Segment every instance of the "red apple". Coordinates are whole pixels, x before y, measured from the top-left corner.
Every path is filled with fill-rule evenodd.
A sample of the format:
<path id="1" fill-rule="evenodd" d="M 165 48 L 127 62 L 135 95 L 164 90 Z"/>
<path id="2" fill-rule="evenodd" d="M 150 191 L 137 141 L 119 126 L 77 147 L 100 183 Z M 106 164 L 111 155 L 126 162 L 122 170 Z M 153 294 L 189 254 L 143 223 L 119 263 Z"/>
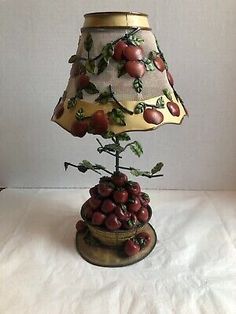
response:
<path id="1" fill-rule="evenodd" d="M 134 240 L 129 239 L 129 240 L 126 241 L 124 247 L 124 251 L 126 254 L 126 255 L 130 257 L 136 255 L 140 250 L 140 245 Z"/>
<path id="2" fill-rule="evenodd" d="M 129 181 L 128 180 L 126 187 L 127 185 L 127 190 L 130 195 L 135 195 L 135 196 L 139 195 L 140 191 L 141 191 L 140 186 L 137 182 Z"/>
<path id="3" fill-rule="evenodd" d="M 121 188 L 118 189 L 113 192 L 113 198 L 116 203 L 120 204 L 122 203 L 126 203 L 128 200 L 128 193 L 125 189 Z"/>
<path id="4" fill-rule="evenodd" d="M 163 60 L 159 55 L 153 62 L 157 69 L 162 72 L 166 69 L 165 64 Z"/>
<path id="5" fill-rule="evenodd" d="M 105 224 L 108 230 L 113 231 L 117 230 L 121 227 L 121 223 L 118 218 L 115 214 L 111 214 L 106 218 L 105 223 Z"/>
<path id="6" fill-rule="evenodd" d="M 138 222 L 137 218 L 135 214 L 131 214 L 130 218 L 127 221 L 123 221 L 122 223 L 122 227 L 125 229 L 131 229 L 137 225 L 138 223 Z"/>
<path id="7" fill-rule="evenodd" d="M 125 69 L 126 71 L 131 77 L 140 78 L 144 75 L 145 71 L 145 67 L 144 64 L 138 61 L 128 61 L 125 65 Z"/>
<path id="8" fill-rule="evenodd" d="M 89 128 L 89 125 L 87 120 L 77 120 L 73 122 L 71 129 L 71 134 L 74 136 L 81 137 L 85 136 Z"/>
<path id="9" fill-rule="evenodd" d="M 159 111 L 153 108 L 148 108 L 144 111 L 143 115 L 144 119 L 147 123 L 155 124 L 157 125 L 161 123 L 164 119 L 164 118 L 163 114 Z"/>
<path id="10" fill-rule="evenodd" d="M 141 192 L 139 196 L 140 201 L 142 205 L 142 206 L 146 207 L 150 202 L 150 198 L 148 194 L 143 192 Z"/>
<path id="11" fill-rule="evenodd" d="M 87 87 L 89 85 L 90 79 L 86 74 L 82 74 L 77 78 L 76 79 L 76 87 L 77 91 L 78 89 L 82 89 Z"/>
<path id="12" fill-rule="evenodd" d="M 89 193 L 91 197 L 97 197 L 98 195 L 98 185 L 95 185 L 95 186 L 89 189 Z"/>
<path id="13" fill-rule="evenodd" d="M 136 196 L 131 196 L 133 197 L 128 200 L 128 210 L 132 213 L 136 213 L 141 207 L 141 203 L 138 197 Z"/>
<path id="14" fill-rule="evenodd" d="M 116 61 L 120 61 L 122 60 L 124 56 L 123 54 L 124 50 L 129 46 L 123 41 L 121 40 L 117 42 L 114 48 L 114 52 L 113 57 Z"/>
<path id="15" fill-rule="evenodd" d="M 180 113 L 180 109 L 178 105 L 179 104 L 177 104 L 173 102 L 168 102 L 167 105 L 167 107 L 170 112 L 173 116 L 175 116 L 179 117 Z"/>
<path id="16" fill-rule="evenodd" d="M 106 218 L 106 216 L 102 213 L 98 211 L 95 211 L 92 216 L 92 221 L 91 221 L 93 225 L 102 225 Z"/>
<path id="17" fill-rule="evenodd" d="M 149 217 L 149 213 L 147 208 L 145 207 L 141 207 L 136 214 L 137 218 L 140 221 L 138 222 L 145 223 L 148 221 Z"/>
<path id="18" fill-rule="evenodd" d="M 54 111 L 54 115 L 56 119 L 58 119 L 63 115 L 64 111 L 64 107 L 63 102 L 60 102 L 56 107 Z"/>
<path id="19" fill-rule="evenodd" d="M 114 189 L 114 185 L 111 182 L 103 181 L 99 183 L 98 188 L 98 192 L 102 197 L 106 197 L 110 196 Z"/>
<path id="20" fill-rule="evenodd" d="M 150 244 L 151 240 L 151 237 L 149 233 L 145 232 L 140 232 L 136 237 L 136 238 L 139 243 L 141 248 L 142 248 Z"/>
<path id="21" fill-rule="evenodd" d="M 92 116 L 90 125 L 92 129 L 93 129 L 95 134 L 103 134 L 107 131 L 109 123 L 108 117 L 103 110 L 97 110 Z"/>
<path id="22" fill-rule="evenodd" d="M 91 197 L 88 201 L 90 206 L 91 206 L 92 209 L 98 209 L 100 206 L 102 202 L 102 200 L 100 198 L 96 197 Z"/>
<path id="23" fill-rule="evenodd" d="M 120 172 L 116 172 L 112 175 L 111 179 L 112 181 L 115 185 L 115 186 L 119 187 L 123 187 L 127 181 L 128 179 L 126 175 L 126 174 Z"/>
<path id="24" fill-rule="evenodd" d="M 87 224 L 82 220 L 79 220 L 76 224 L 76 228 L 79 233 L 83 233 L 87 228 Z"/>
<path id="25" fill-rule="evenodd" d="M 140 47 L 135 46 L 131 45 L 125 48 L 123 53 L 125 58 L 130 61 L 135 61 L 144 59 L 143 58 L 143 49 Z"/>
<path id="26" fill-rule="evenodd" d="M 102 212 L 107 214 L 113 212 L 116 207 L 116 204 L 110 199 L 105 199 L 102 204 L 101 209 Z"/>
<path id="27" fill-rule="evenodd" d="M 114 211 L 115 214 L 121 222 L 126 221 L 128 221 L 131 217 L 131 213 L 126 210 L 126 206 L 124 205 L 122 206 L 117 206 Z"/>

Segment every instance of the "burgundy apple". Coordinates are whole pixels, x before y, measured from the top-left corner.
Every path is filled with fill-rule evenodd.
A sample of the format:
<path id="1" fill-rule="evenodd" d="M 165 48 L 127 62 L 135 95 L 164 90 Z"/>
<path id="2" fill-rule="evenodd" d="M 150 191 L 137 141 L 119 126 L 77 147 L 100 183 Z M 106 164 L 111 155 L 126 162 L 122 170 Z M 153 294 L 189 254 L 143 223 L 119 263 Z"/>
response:
<path id="1" fill-rule="evenodd" d="M 106 197 L 110 196 L 114 189 L 114 184 L 110 183 L 112 182 L 103 181 L 99 183 L 98 188 L 98 192 L 102 197 Z"/>
<path id="2" fill-rule="evenodd" d="M 116 207 L 116 204 L 110 199 L 105 199 L 102 204 L 101 209 L 102 212 L 106 214 L 113 212 Z"/>
<path id="3" fill-rule="evenodd" d="M 76 228 L 79 233 L 81 233 L 85 232 L 86 228 L 87 230 L 87 225 L 83 220 L 79 220 L 76 224 Z"/>
<path id="4" fill-rule="evenodd" d="M 159 124 L 164 120 L 164 116 L 163 115 L 160 111 L 153 108 L 147 108 L 144 112 L 143 114 L 144 120 L 148 123 L 154 124 L 158 125 Z"/>
<path id="5" fill-rule="evenodd" d="M 125 48 L 123 53 L 125 58 L 130 61 L 135 61 L 142 60 L 143 58 L 143 49 L 140 47 L 135 46 L 131 45 Z"/>
<path id="6" fill-rule="evenodd" d="M 129 181 L 128 180 L 126 187 L 127 185 L 127 190 L 130 195 L 135 195 L 135 196 L 139 195 L 140 191 L 141 191 L 140 186 L 137 182 Z"/>
<path id="7" fill-rule="evenodd" d="M 108 214 L 110 215 L 106 218 L 105 223 L 106 226 L 108 230 L 113 231 L 118 230 L 121 226 L 122 225 L 118 218 L 115 214 Z"/>
<path id="8" fill-rule="evenodd" d="M 94 225 L 98 225 L 96 226 L 102 225 L 104 221 L 106 218 L 106 216 L 102 213 L 98 211 L 95 211 L 92 216 L 92 224 Z"/>
<path id="9" fill-rule="evenodd" d="M 139 196 L 140 201 L 142 205 L 142 206 L 146 207 L 150 202 L 150 198 L 148 194 L 143 192 L 141 192 Z"/>
<path id="10" fill-rule="evenodd" d="M 102 200 L 100 198 L 96 197 L 91 197 L 88 201 L 90 206 L 91 206 L 92 209 L 96 209 L 99 208 L 102 202 Z"/>
<path id="11" fill-rule="evenodd" d="M 144 64 L 138 61 L 128 61 L 125 65 L 125 69 L 128 74 L 132 77 L 137 78 L 141 78 L 145 73 L 145 68 Z"/>
<path id="12" fill-rule="evenodd" d="M 137 218 L 140 221 L 138 222 L 145 223 L 148 221 L 149 217 L 149 213 L 147 208 L 145 207 L 141 207 L 136 214 Z"/>
<path id="13" fill-rule="evenodd" d="M 123 41 L 121 40 L 117 42 L 114 48 L 114 52 L 113 57 L 116 61 L 121 61 L 123 59 L 124 55 L 124 50 L 129 46 Z"/>
<path id="14" fill-rule="evenodd" d="M 141 248 L 142 248 L 150 244 L 151 240 L 151 237 L 149 233 L 145 232 L 140 232 L 136 237 L 136 238 L 139 243 Z"/>
<path id="15" fill-rule="evenodd" d="M 123 187 L 128 180 L 127 176 L 126 175 L 126 174 L 120 172 L 116 172 L 112 175 L 111 179 L 112 181 L 115 185 L 115 186 L 119 187 Z"/>
<path id="16" fill-rule="evenodd" d="M 115 214 L 121 222 L 126 221 L 128 221 L 131 217 L 131 213 L 126 210 L 126 206 L 124 205 L 122 206 L 117 206 L 114 211 Z"/>
<path id="17" fill-rule="evenodd" d="M 179 104 L 177 104 L 173 102 L 168 102 L 167 105 L 167 107 L 170 112 L 173 116 L 175 116 L 179 117 L 180 113 L 180 109 L 178 105 Z"/>
<path id="18" fill-rule="evenodd" d="M 130 239 L 126 241 L 124 247 L 124 251 L 126 254 L 126 255 L 130 257 L 136 255 L 140 250 L 140 246 L 138 242 L 133 239 L 133 240 Z"/>
<path id="19" fill-rule="evenodd" d="M 136 196 L 132 196 L 128 201 L 128 210 L 132 213 L 136 213 L 141 207 L 141 203 L 139 199 L 140 198 Z"/>
<path id="20" fill-rule="evenodd" d="M 125 189 L 121 188 L 119 188 L 113 192 L 113 197 L 114 201 L 118 204 L 125 203 L 128 201 L 128 193 Z"/>

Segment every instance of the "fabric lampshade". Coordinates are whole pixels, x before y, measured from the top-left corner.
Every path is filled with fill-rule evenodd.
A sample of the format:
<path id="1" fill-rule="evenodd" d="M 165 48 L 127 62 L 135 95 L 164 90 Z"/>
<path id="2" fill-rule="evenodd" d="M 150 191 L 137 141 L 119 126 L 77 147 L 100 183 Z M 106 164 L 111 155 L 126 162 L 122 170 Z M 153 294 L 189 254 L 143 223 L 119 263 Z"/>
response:
<path id="1" fill-rule="evenodd" d="M 52 120 L 74 135 L 82 137 L 84 128 L 88 133 L 105 135 L 109 134 L 118 134 L 123 132 L 152 130 L 162 125 L 169 123 L 180 124 L 187 113 L 182 100 L 174 88 L 174 82 L 163 54 L 149 25 L 148 15 L 140 13 L 115 12 L 86 13 L 84 22 L 79 40 L 77 52 L 68 60 L 72 65 L 68 84 L 53 113 Z"/>

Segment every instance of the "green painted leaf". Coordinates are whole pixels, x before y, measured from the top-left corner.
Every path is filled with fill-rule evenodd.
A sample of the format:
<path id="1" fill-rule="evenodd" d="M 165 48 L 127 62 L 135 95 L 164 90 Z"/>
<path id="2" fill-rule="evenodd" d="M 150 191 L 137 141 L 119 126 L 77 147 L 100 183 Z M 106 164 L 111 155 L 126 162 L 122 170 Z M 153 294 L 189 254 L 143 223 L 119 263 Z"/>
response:
<path id="1" fill-rule="evenodd" d="M 150 52 L 148 57 L 150 60 L 154 60 L 158 57 L 159 53 L 153 50 L 153 51 Z"/>
<path id="2" fill-rule="evenodd" d="M 90 59 L 88 59 L 85 64 L 85 67 L 88 72 L 92 74 L 95 74 L 95 61 Z"/>
<path id="3" fill-rule="evenodd" d="M 167 89 L 164 89 L 163 92 L 164 96 L 165 95 L 171 102 L 172 100 L 171 92 Z"/>
<path id="4" fill-rule="evenodd" d="M 108 144 L 103 147 L 103 151 L 116 152 L 120 153 L 125 150 L 124 149 L 122 146 L 121 146 L 117 144 Z"/>
<path id="5" fill-rule="evenodd" d="M 113 56 L 114 52 L 114 45 L 113 47 L 112 43 L 109 43 L 105 45 L 102 50 L 102 55 L 105 61 L 108 63 L 111 57 Z"/>
<path id="6" fill-rule="evenodd" d="M 120 141 L 127 141 L 131 140 L 130 136 L 126 133 L 123 133 L 116 135 L 116 138 Z"/>
<path id="7" fill-rule="evenodd" d="M 124 126 L 126 125 L 125 120 L 125 116 L 122 110 L 117 108 L 113 108 L 111 112 L 109 114 L 111 117 L 114 123 L 118 124 L 119 125 Z"/>
<path id="8" fill-rule="evenodd" d="M 117 74 L 118 78 L 126 74 L 127 73 L 125 67 L 125 63 L 127 62 L 122 62 L 117 65 L 118 75 Z"/>
<path id="9" fill-rule="evenodd" d="M 99 91 L 96 87 L 95 84 L 94 84 L 91 82 L 89 82 L 89 85 L 85 88 L 83 89 L 89 94 L 95 94 L 99 93 Z"/>
<path id="10" fill-rule="evenodd" d="M 140 170 L 138 169 L 132 168 L 132 170 L 130 172 L 131 174 L 137 177 L 140 176 Z"/>
<path id="11" fill-rule="evenodd" d="M 143 113 L 145 109 L 146 105 L 144 102 L 139 102 L 141 103 L 138 103 L 134 109 L 134 113 L 137 114 Z"/>
<path id="12" fill-rule="evenodd" d="M 90 33 L 87 33 L 87 35 L 84 41 L 84 47 L 87 52 L 89 52 L 91 49 L 93 45 L 93 41 L 92 37 Z"/>
<path id="13" fill-rule="evenodd" d="M 76 98 L 77 97 L 73 97 L 69 99 L 67 105 L 67 109 L 71 109 L 75 107 L 77 103 Z"/>
<path id="14" fill-rule="evenodd" d="M 109 91 L 105 91 L 101 93 L 95 100 L 95 101 L 100 103 L 102 104 L 106 104 L 110 99 L 111 101 L 111 95 Z"/>
<path id="15" fill-rule="evenodd" d="M 113 132 L 109 131 L 104 134 L 102 134 L 102 137 L 106 139 L 109 139 L 115 136 L 115 134 Z"/>
<path id="16" fill-rule="evenodd" d="M 84 113 L 83 108 L 81 108 L 76 112 L 75 116 L 78 121 L 79 119 L 79 121 L 84 119 Z"/>
<path id="17" fill-rule="evenodd" d="M 143 84 L 141 79 L 139 78 L 138 78 L 134 80 L 133 83 L 133 87 L 137 93 L 141 93 L 142 92 Z"/>
<path id="18" fill-rule="evenodd" d="M 164 165 L 162 162 L 160 162 L 156 164 L 151 170 L 151 174 L 154 174 L 160 171 Z"/>
<path id="19" fill-rule="evenodd" d="M 143 154 L 143 149 L 141 145 L 138 141 L 135 141 L 131 146 L 130 144 L 130 148 L 133 153 L 139 157 Z"/>
<path id="20" fill-rule="evenodd" d="M 128 35 L 127 41 L 128 43 L 136 46 L 141 46 L 139 45 L 143 44 L 144 40 L 142 38 L 138 37 L 135 35 L 130 35 L 129 37 Z"/>
<path id="21" fill-rule="evenodd" d="M 83 160 L 81 164 L 89 169 L 92 169 L 93 167 L 92 163 L 87 160 Z"/>
<path id="22" fill-rule="evenodd" d="M 68 63 L 73 63 L 77 61 L 78 57 L 77 55 L 73 55 L 69 58 Z"/>
<path id="23" fill-rule="evenodd" d="M 166 106 L 165 105 L 163 97 L 161 97 L 157 99 L 156 103 L 156 107 L 160 109 L 162 109 Z"/>
<path id="24" fill-rule="evenodd" d="M 153 61 L 147 58 L 144 58 L 144 64 L 146 68 L 147 71 L 154 71 L 155 69 L 155 65 L 154 67 Z"/>
<path id="25" fill-rule="evenodd" d="M 101 74 L 106 68 L 108 66 L 108 62 L 103 58 L 101 58 L 98 63 L 97 67 L 98 67 L 97 75 Z"/>

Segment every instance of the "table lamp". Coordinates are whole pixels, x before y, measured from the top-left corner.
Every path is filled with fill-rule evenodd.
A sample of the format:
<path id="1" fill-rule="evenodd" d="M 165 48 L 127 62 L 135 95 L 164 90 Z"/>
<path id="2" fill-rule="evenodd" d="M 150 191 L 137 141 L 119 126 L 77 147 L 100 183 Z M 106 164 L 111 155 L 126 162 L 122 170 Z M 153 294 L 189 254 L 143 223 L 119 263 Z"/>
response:
<path id="1" fill-rule="evenodd" d="M 114 169 L 107 169 L 106 165 L 83 160 L 77 165 L 65 161 L 65 170 L 70 166 L 76 168 L 83 173 L 94 171 L 100 175 L 99 183 L 89 189 L 90 197 L 81 207 L 81 213 L 82 220 L 78 220 L 76 227 L 76 246 L 81 256 L 87 261 L 96 265 L 108 267 L 118 267 L 133 264 L 143 259 L 153 250 L 157 239 L 155 231 L 149 222 L 152 215 L 152 211 L 148 194 L 142 191 L 138 182 L 127 178 L 127 172 L 136 177 L 141 176 L 152 179 L 162 176 L 161 171 L 163 163 L 159 162 L 148 170 L 138 169 L 132 165 L 123 165 L 122 156 L 129 148 L 138 158 L 144 153 L 141 145 L 137 140 L 132 141 L 129 135 L 131 131 L 151 131 L 167 123 L 180 124 L 187 113 L 182 100 L 174 88 L 174 81 L 166 61 L 157 41 L 149 25 L 148 16 L 142 13 L 124 12 L 98 12 L 85 14 L 85 18 L 78 44 L 77 52 L 70 57 L 69 61 L 72 65 L 68 84 L 53 113 L 52 120 L 76 137 L 81 138 L 89 134 L 95 135 L 98 146 L 97 150 L 99 154 L 107 154 L 114 158 Z M 149 132 L 146 139 L 150 140 Z"/>

